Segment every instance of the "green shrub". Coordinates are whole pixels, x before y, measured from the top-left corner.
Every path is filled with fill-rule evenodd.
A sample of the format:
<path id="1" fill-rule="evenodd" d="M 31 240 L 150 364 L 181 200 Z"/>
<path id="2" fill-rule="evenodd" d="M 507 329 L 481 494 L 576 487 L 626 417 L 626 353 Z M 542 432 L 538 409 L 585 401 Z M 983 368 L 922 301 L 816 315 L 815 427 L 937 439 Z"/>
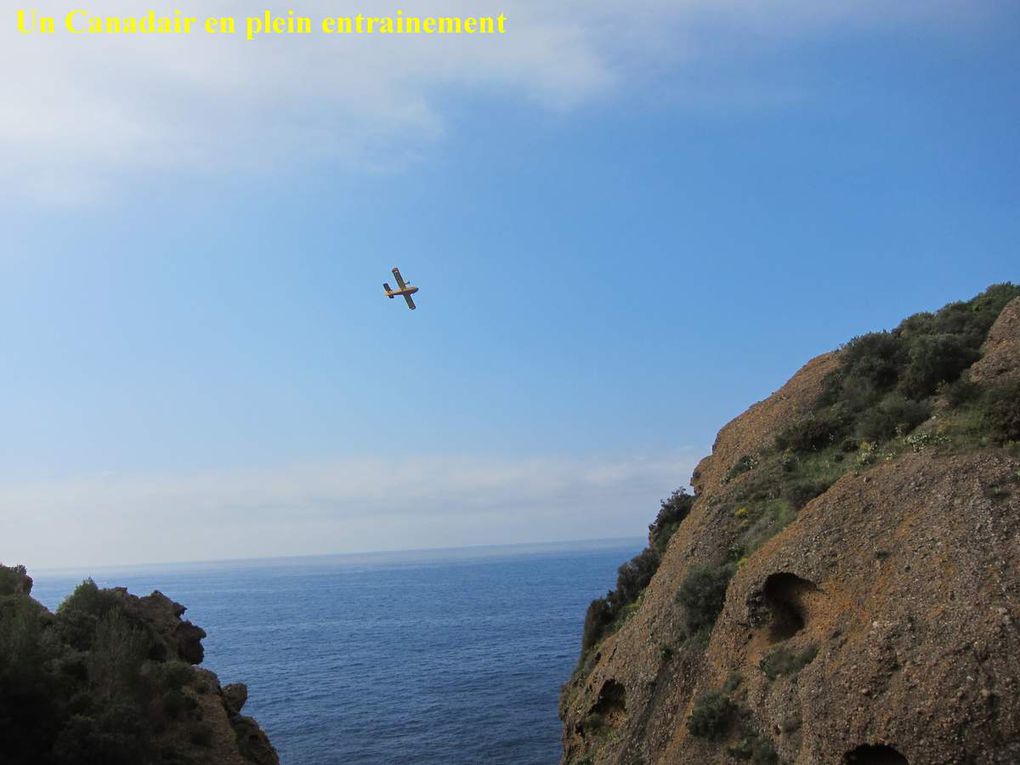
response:
<path id="1" fill-rule="evenodd" d="M 97 617 L 83 611 L 74 610 L 60 613 L 57 624 L 63 640 L 75 649 L 82 651 L 90 650 L 95 636 L 95 632 L 98 621 Z"/>
<path id="2" fill-rule="evenodd" d="M 840 368 L 837 375 L 828 380 L 828 394 L 832 403 L 841 399 L 849 400 L 854 404 L 865 404 L 868 396 L 889 390 L 898 383 L 900 371 L 906 359 L 906 349 L 898 336 L 889 332 L 874 332 L 857 337 L 847 343 L 842 352 Z"/>
<path id="3" fill-rule="evenodd" d="M 649 527 L 649 545 L 634 558 L 619 567 L 616 586 L 604 598 L 596 599 L 590 604 L 586 614 L 582 638 L 582 664 L 584 653 L 611 632 L 619 619 L 629 614 L 628 607 L 635 603 L 658 569 L 662 555 L 672 535 L 687 516 L 695 500 L 684 488 L 675 491 L 667 498 L 661 501 L 660 509 L 655 521 Z"/>
<path id="4" fill-rule="evenodd" d="M 609 632 L 628 606 L 635 602 L 650 581 L 659 566 L 659 554 L 654 548 L 649 547 L 618 568 L 617 586 L 603 598 L 594 600 L 587 610 L 582 638 L 582 652 L 596 644 Z"/>
<path id="5" fill-rule="evenodd" d="M 51 641 L 41 608 L 25 594 L 0 596 L 0 762 L 29 763 L 40 761 L 40 749 L 57 734 L 62 720 L 60 705 L 63 691 L 59 678 L 53 671 L 56 648 Z"/>
<path id="6" fill-rule="evenodd" d="M 193 681 L 197 675 L 192 666 L 186 662 L 178 660 L 173 660 L 164 662 L 152 663 L 148 665 L 149 674 L 157 687 L 163 690 L 179 690 Z"/>
<path id="7" fill-rule="evenodd" d="M 27 596 L 17 595 L 0 598 L 0 672 L 16 673 L 43 660 L 45 652 L 43 640 L 44 618 L 41 608 Z"/>
<path id="8" fill-rule="evenodd" d="M 30 588 L 31 580 L 27 575 L 26 568 L 22 565 L 10 567 L 0 565 L 0 596 L 12 595 L 17 593 L 23 588 L 23 583 L 27 580 Z"/>
<path id="9" fill-rule="evenodd" d="M 848 431 L 849 422 L 845 414 L 836 408 L 830 408 L 813 412 L 795 421 L 781 431 L 776 437 L 775 446 L 781 451 L 789 450 L 801 453 L 821 450 L 841 441 Z"/>
<path id="10" fill-rule="evenodd" d="M 91 578 L 87 578 L 58 606 L 57 613 L 64 614 L 71 611 L 75 611 L 101 617 L 111 610 L 119 607 L 121 601 L 114 590 L 100 589 Z"/>
<path id="11" fill-rule="evenodd" d="M 603 639 L 610 629 L 616 618 L 616 610 L 610 602 L 609 597 L 593 600 L 587 610 L 584 623 L 582 639 L 582 660 L 586 652 Z"/>
<path id="12" fill-rule="evenodd" d="M 723 687 L 723 693 L 728 696 L 734 694 L 741 685 L 743 681 L 742 676 L 736 672 L 731 672 L 727 679 L 727 680 Z"/>
<path id="13" fill-rule="evenodd" d="M 750 455 L 744 455 L 730 468 L 723 480 L 723 483 L 728 483 L 738 476 L 755 468 L 758 464 L 758 460 L 754 457 Z"/>
<path id="14" fill-rule="evenodd" d="M 755 502 L 750 505 L 740 507 L 734 512 L 734 517 L 742 518 L 741 532 L 729 550 L 730 560 L 737 561 L 752 554 L 768 540 L 788 525 L 796 516 L 796 510 L 786 498 L 775 499 Z"/>
<path id="15" fill-rule="evenodd" d="M 149 638 L 145 631 L 137 627 L 120 610 L 112 610 L 99 620 L 96 627 L 93 649 L 87 659 L 88 677 L 94 693 L 99 699 L 108 699 L 120 696 L 130 696 L 139 686 L 140 669 L 149 651 Z"/>
<path id="16" fill-rule="evenodd" d="M 799 510 L 811 500 L 825 492 L 831 485 L 831 481 L 824 479 L 801 478 L 785 482 L 782 489 L 782 496 L 795 510 Z"/>
<path id="17" fill-rule="evenodd" d="M 949 304 L 935 313 L 922 313 L 909 317 L 891 332 L 872 333 L 855 338 L 842 349 L 839 366 L 827 379 L 815 412 L 807 422 L 796 423 L 785 439 L 796 451 L 809 451 L 825 447 L 827 412 L 838 407 L 861 437 L 876 441 L 888 440 L 899 432 L 907 432 L 928 416 L 931 396 L 941 389 L 946 391 L 952 405 L 957 406 L 974 397 L 976 391 L 966 382 L 957 384 L 966 371 L 981 356 L 981 347 L 990 328 L 1006 303 L 1020 295 L 1020 288 L 1011 284 L 992 285 L 970 301 Z M 895 389 L 900 395 L 895 398 L 888 395 Z M 787 448 L 780 440 L 779 448 Z"/>
<path id="18" fill-rule="evenodd" d="M 90 650 L 93 644 L 98 623 L 107 613 L 120 608 L 120 601 L 113 591 L 99 588 L 91 578 L 82 582 L 57 608 L 58 627 L 63 637 L 70 645 L 79 650 Z"/>
<path id="19" fill-rule="evenodd" d="M 632 559 L 619 567 L 617 581 L 616 596 L 622 606 L 634 602 L 648 584 L 658 568 L 660 560 L 658 553 L 654 548 L 648 547 Z"/>
<path id="20" fill-rule="evenodd" d="M 727 563 L 722 565 L 710 567 L 696 567 L 692 569 L 678 590 L 676 599 L 685 609 L 685 617 L 688 628 L 693 632 L 712 627 L 722 610 L 729 583 L 735 571 L 735 565 Z"/>
<path id="21" fill-rule="evenodd" d="M 915 401 L 907 398 L 901 394 L 894 392 L 883 398 L 880 402 L 862 415 L 858 425 L 858 435 L 863 440 L 879 442 L 888 440 L 896 436 L 908 433 L 931 416 L 931 404 L 926 401 Z"/>
<path id="22" fill-rule="evenodd" d="M 796 674 L 814 659 L 818 652 L 818 646 L 812 643 L 802 651 L 797 652 L 785 645 L 776 647 L 762 658 L 760 665 L 762 672 L 770 679 L 774 679 L 780 676 Z"/>
<path id="23" fill-rule="evenodd" d="M 738 699 L 737 691 L 742 680 L 739 674 L 731 674 L 722 690 L 702 693 L 696 699 L 688 720 L 688 731 L 694 736 L 718 742 L 732 735 L 738 740 L 726 748 L 727 752 L 734 758 L 764 765 L 773 765 L 779 761 L 771 741 L 757 732 L 753 726 L 751 713 Z"/>
<path id="24" fill-rule="evenodd" d="M 778 756 L 771 741 L 770 741 L 752 732 L 742 738 L 735 744 L 728 747 L 727 751 L 735 758 L 740 760 L 749 761 L 758 765 L 773 765 L 778 762 Z"/>
<path id="25" fill-rule="evenodd" d="M 969 301 L 949 304 L 931 316 L 931 325 L 929 330 L 930 334 L 956 334 L 968 337 L 973 345 L 980 345 L 983 341 L 992 325 L 1007 303 L 1020 295 L 1020 286 L 1009 283 L 1003 283 L 990 286 L 983 292 Z"/>
<path id="26" fill-rule="evenodd" d="M 75 715 L 62 730 L 54 746 L 57 761 L 63 765 L 94 765 L 99 762 L 105 765 L 137 765 L 146 760 L 148 724 L 137 705 L 113 702 L 102 706 L 92 715 Z"/>
<path id="27" fill-rule="evenodd" d="M 998 443 L 1002 443 L 1020 441 L 1020 381 L 991 388 L 986 394 L 983 402 L 985 422 L 994 440 Z"/>
<path id="28" fill-rule="evenodd" d="M 689 494 L 683 487 L 672 493 L 669 497 L 661 501 L 660 509 L 655 521 L 649 527 L 649 538 L 650 546 L 656 549 L 660 556 L 664 553 L 669 541 L 676 530 L 689 513 L 695 501 L 695 497 Z"/>
<path id="29" fill-rule="evenodd" d="M 908 360 L 900 381 L 900 388 L 908 396 L 916 400 L 929 396 L 935 392 L 940 383 L 951 383 L 957 380 L 963 371 L 980 358 L 980 341 L 976 344 L 966 335 L 929 335 L 919 337 L 909 343 Z"/>
<path id="30" fill-rule="evenodd" d="M 970 381 L 968 377 L 964 375 L 957 380 L 941 387 L 940 391 L 945 397 L 950 406 L 954 408 L 958 408 L 977 399 L 980 394 L 981 390 L 980 386 Z"/>
<path id="31" fill-rule="evenodd" d="M 732 722 L 736 710 L 734 705 L 728 697 L 719 691 L 708 691 L 700 695 L 696 700 L 688 721 L 688 731 L 694 736 L 715 741 L 725 738 Z"/>

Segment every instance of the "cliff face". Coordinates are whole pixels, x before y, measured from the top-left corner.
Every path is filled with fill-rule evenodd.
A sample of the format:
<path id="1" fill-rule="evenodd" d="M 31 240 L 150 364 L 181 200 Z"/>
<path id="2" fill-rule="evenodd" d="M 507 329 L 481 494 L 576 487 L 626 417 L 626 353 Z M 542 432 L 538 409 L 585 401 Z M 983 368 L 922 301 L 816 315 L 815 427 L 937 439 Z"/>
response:
<path id="1" fill-rule="evenodd" d="M 278 756 L 256 721 L 240 714 L 248 694 L 243 683 L 222 687 L 214 672 L 194 666 L 202 661 L 205 631 L 181 618 L 186 609 L 157 591 L 141 599 L 120 588 L 103 591 L 87 580 L 52 614 L 30 596 L 32 581 L 23 567 L 0 567 L 0 762 L 12 765 L 172 765 L 278 765 Z"/>
<path id="2" fill-rule="evenodd" d="M 911 763 L 1020 763 L 1020 458 L 1013 428 L 1020 414 L 1014 386 L 1020 375 L 1020 297 L 1003 307 L 990 330 L 984 329 L 979 360 L 961 354 L 967 367 L 954 387 L 917 384 L 925 360 L 915 348 L 950 347 L 951 341 L 920 338 L 913 318 L 902 325 L 895 340 L 905 344 L 901 373 L 867 394 L 882 412 L 896 410 L 894 435 L 871 442 L 853 434 L 881 431 L 881 418 L 845 405 L 857 379 L 849 366 L 866 342 L 812 360 L 780 390 L 727 425 L 693 475 L 697 499 L 671 539 L 654 576 L 638 600 L 586 654 L 561 696 L 565 763 Z M 923 416 L 910 415 L 912 401 L 924 403 Z"/>

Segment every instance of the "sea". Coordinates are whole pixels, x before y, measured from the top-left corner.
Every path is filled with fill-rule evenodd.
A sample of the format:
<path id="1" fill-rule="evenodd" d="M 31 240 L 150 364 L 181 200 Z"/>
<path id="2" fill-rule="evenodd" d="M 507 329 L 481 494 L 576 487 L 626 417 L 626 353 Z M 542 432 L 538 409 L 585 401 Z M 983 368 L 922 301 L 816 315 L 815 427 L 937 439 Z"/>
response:
<path id="1" fill-rule="evenodd" d="M 559 761 L 561 728 L 557 715 L 558 692 L 576 665 L 587 604 L 614 586 L 618 566 L 642 549 L 643 539 L 576 543 L 488 547 L 85 570 L 33 571 L 33 596 L 53 610 L 86 575 L 102 586 L 123 586 L 139 596 L 158 590 L 188 607 L 185 617 L 206 630 L 204 665 L 218 674 L 222 683 L 244 682 L 250 691 L 244 713 L 256 718 L 269 735 L 284 765 L 457 764 L 551 765 Z"/>

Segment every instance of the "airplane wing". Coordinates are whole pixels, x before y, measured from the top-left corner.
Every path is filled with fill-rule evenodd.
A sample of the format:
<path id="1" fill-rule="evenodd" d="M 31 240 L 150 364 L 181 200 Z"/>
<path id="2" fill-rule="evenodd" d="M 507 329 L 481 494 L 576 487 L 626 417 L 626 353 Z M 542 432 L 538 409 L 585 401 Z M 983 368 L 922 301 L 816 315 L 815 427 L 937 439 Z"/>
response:
<path id="1" fill-rule="evenodd" d="M 410 295 L 404 294 L 404 298 L 406 301 L 408 306 L 411 310 L 415 310 L 416 306 Z"/>
<path id="2" fill-rule="evenodd" d="M 396 280 L 398 285 L 398 289 L 405 289 L 405 283 L 400 273 L 398 268 L 392 268 L 392 272 Z"/>

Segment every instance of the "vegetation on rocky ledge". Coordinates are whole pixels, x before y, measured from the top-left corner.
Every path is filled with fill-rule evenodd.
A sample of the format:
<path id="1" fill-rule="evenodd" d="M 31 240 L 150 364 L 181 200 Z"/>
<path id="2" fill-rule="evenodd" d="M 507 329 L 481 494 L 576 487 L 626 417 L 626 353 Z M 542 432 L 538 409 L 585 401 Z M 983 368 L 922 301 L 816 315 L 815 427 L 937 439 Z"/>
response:
<path id="1" fill-rule="evenodd" d="M 157 592 L 143 599 L 132 596 L 122 589 L 101 589 L 87 579 L 52 614 L 30 596 L 32 581 L 23 567 L 0 567 L 0 760 L 11 765 L 184 765 L 227 761 L 212 745 L 225 734 L 238 759 L 268 765 L 277 763 L 276 753 L 257 725 L 223 703 L 226 695 L 212 673 L 192 666 L 202 660 L 201 640 L 205 631 L 179 618 L 185 609 Z"/>
<path id="2" fill-rule="evenodd" d="M 582 662 L 586 651 L 615 629 L 631 607 L 635 604 L 657 569 L 670 538 L 690 511 L 694 498 L 682 487 L 662 501 L 657 518 L 649 527 L 649 544 L 643 551 L 619 568 L 616 588 L 590 604 L 586 615 L 582 641 Z"/>

